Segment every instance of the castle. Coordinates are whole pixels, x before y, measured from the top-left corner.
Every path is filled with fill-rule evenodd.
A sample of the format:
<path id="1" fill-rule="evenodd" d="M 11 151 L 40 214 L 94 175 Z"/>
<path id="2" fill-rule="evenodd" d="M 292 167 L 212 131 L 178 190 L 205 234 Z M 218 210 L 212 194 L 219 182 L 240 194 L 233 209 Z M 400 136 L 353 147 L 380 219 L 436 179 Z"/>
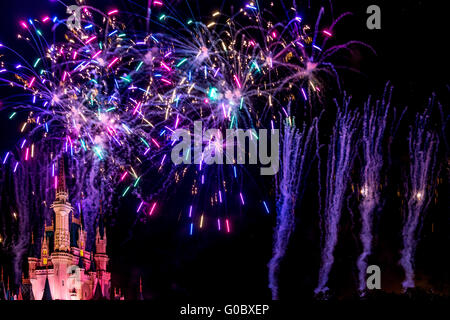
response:
<path id="1" fill-rule="evenodd" d="M 99 224 L 96 229 L 95 246 L 95 253 L 86 250 L 86 242 L 87 234 L 84 229 L 83 218 L 81 212 L 78 220 L 74 215 L 72 206 L 69 202 L 65 179 L 64 164 L 64 159 L 60 159 L 58 169 L 56 196 L 51 208 L 54 212 L 54 220 L 50 226 L 46 226 L 39 255 L 35 256 L 31 251 L 28 258 L 28 277 L 23 279 L 22 289 L 28 288 L 28 295 L 37 300 L 76 300 L 109 299 L 111 295 L 111 273 L 107 271 L 109 258 L 106 252 L 107 241 L 106 230 Z"/>

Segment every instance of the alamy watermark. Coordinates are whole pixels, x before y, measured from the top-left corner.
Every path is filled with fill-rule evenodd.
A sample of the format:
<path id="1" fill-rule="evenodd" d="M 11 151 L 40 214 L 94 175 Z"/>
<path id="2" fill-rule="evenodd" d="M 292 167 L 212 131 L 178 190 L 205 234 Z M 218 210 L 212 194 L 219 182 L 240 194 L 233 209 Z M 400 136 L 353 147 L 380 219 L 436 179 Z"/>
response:
<path id="1" fill-rule="evenodd" d="M 381 289 L 381 270 L 379 266 L 377 265 L 369 265 L 366 270 L 366 273 L 371 276 L 369 276 L 366 281 L 366 285 L 367 289 L 372 290 L 377 289 Z"/>
<path id="2" fill-rule="evenodd" d="M 73 31 L 73 30 L 80 29 L 81 27 L 81 6 L 73 5 L 69 6 L 68 5 L 66 12 L 70 15 L 67 20 L 66 24 L 69 29 Z"/>
<path id="3" fill-rule="evenodd" d="M 171 138 L 174 146 L 171 153 L 171 159 L 174 164 L 192 164 L 192 158 L 194 164 L 202 165 L 223 164 L 258 164 L 258 159 L 260 165 L 265 166 L 260 168 L 260 175 L 275 175 L 279 170 L 279 129 L 273 129 L 269 130 L 265 129 L 254 130 L 256 129 L 225 129 L 225 140 L 221 129 L 208 129 L 203 132 L 202 121 L 194 121 L 193 146 L 192 143 L 192 136 L 189 130 L 180 128 L 174 131 Z M 270 155 L 268 151 L 270 144 Z M 181 139 L 181 142 L 174 144 Z M 248 163 L 247 160 L 246 154 L 248 154 Z"/>
<path id="4" fill-rule="evenodd" d="M 372 30 L 377 29 L 381 29 L 381 8 L 377 5 L 371 5 L 367 7 L 366 13 L 370 15 L 369 16 L 366 21 L 366 25 L 368 29 Z M 76 5 L 72 5 L 67 7 L 67 13 L 70 15 L 67 20 L 67 26 L 70 30 L 81 29 L 81 6 Z"/>
<path id="5" fill-rule="evenodd" d="M 369 30 L 380 29 L 381 29 L 381 10 L 379 6 L 377 5 L 369 5 L 371 6 L 367 7 L 366 13 L 371 15 L 367 18 L 366 23 L 366 25 Z"/>

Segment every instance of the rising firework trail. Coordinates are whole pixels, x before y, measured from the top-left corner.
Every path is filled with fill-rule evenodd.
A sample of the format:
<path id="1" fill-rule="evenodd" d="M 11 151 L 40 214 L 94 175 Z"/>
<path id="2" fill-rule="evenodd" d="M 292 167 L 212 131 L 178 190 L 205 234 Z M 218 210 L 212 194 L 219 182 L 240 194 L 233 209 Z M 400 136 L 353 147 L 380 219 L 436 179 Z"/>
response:
<path id="1" fill-rule="evenodd" d="M 28 250 L 32 229 L 32 222 L 37 221 L 41 222 L 40 226 L 42 227 L 44 223 L 46 215 L 49 211 L 47 205 L 52 197 L 50 192 L 52 183 L 50 175 L 47 175 L 47 170 L 41 170 L 50 164 L 48 159 L 42 158 L 37 161 L 27 161 L 20 165 L 14 165 L 13 168 L 2 168 L 1 171 L 4 181 L 2 181 L 2 190 L 0 198 L 0 204 L 11 216 L 11 223 L 13 227 L 9 230 L 4 232 L 7 236 L 3 245 L 6 250 L 12 257 L 14 277 L 14 283 L 20 283 L 22 272 L 22 265 L 23 259 Z M 30 152 L 30 158 L 35 156 L 35 152 L 40 151 L 40 146 L 36 145 L 33 149 L 33 153 Z M 12 156 L 11 156 L 13 163 L 20 163 Z M 42 171 L 45 174 L 35 174 Z"/>
<path id="2" fill-rule="evenodd" d="M 371 252 L 373 237 L 372 231 L 373 215 L 379 204 L 380 198 L 380 176 L 383 165 L 383 150 L 382 145 L 385 135 L 390 107 L 392 89 L 387 87 L 382 100 L 371 105 L 370 97 L 364 106 L 364 111 L 362 119 L 362 134 L 363 166 L 361 172 L 361 187 L 360 191 L 361 201 L 359 205 L 362 226 L 360 236 L 362 247 L 362 252 L 359 257 L 357 263 L 359 274 L 359 288 L 360 294 L 364 294 L 366 287 L 366 279 L 367 260 Z"/>
<path id="3" fill-rule="evenodd" d="M 405 279 L 402 284 L 404 290 L 414 287 L 414 263 L 416 247 L 420 237 L 421 228 L 424 218 L 424 214 L 433 197 L 436 185 L 435 179 L 436 171 L 436 154 L 438 146 L 438 135 L 430 129 L 431 114 L 434 103 L 434 97 L 432 97 L 424 113 L 417 115 L 415 124 L 410 128 L 409 137 L 409 146 L 410 158 L 408 179 L 405 185 L 407 201 L 407 210 L 402 230 L 403 244 L 401 255 L 400 263 L 404 270 L 405 274 Z"/>
<path id="4" fill-rule="evenodd" d="M 311 158 L 314 134 L 317 129 L 317 117 L 309 127 L 305 126 L 300 130 L 286 120 L 284 131 L 282 138 L 282 155 L 280 181 L 277 190 L 277 220 L 274 234 L 273 255 L 268 265 L 269 269 L 269 287 L 272 293 L 272 299 L 279 300 L 278 276 L 280 263 L 285 254 L 291 234 L 295 226 L 295 208 L 296 202 L 302 198 L 307 175 L 310 168 L 312 157 Z"/>
<path id="5" fill-rule="evenodd" d="M 338 109 L 329 147 L 328 152 L 325 206 L 322 220 L 324 231 L 323 235 L 324 239 L 321 266 L 319 272 L 319 281 L 315 293 L 325 293 L 329 290 L 326 286 L 328 279 L 334 260 L 333 252 L 338 240 L 338 228 L 341 215 L 346 188 L 356 151 L 357 136 L 357 132 L 359 125 L 359 115 L 355 112 L 347 110 L 351 99 L 344 98 L 343 108 L 337 105 Z"/>

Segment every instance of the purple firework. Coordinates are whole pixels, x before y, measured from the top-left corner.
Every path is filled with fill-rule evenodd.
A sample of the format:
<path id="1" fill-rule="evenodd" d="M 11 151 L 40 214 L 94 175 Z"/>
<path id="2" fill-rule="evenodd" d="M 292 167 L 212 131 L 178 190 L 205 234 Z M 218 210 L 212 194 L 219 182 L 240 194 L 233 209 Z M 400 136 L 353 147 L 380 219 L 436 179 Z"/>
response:
<path id="1" fill-rule="evenodd" d="M 438 135 L 429 129 L 429 125 L 434 98 L 431 98 L 428 106 L 423 114 L 417 115 L 415 125 L 410 128 L 409 137 L 409 144 L 410 158 L 408 183 L 405 186 L 407 198 L 407 211 L 402 231 L 403 241 L 403 248 L 401 251 L 401 256 L 400 263 L 404 270 L 405 274 L 405 279 L 402 284 L 404 291 L 414 286 L 414 258 L 417 244 L 419 240 L 420 231 L 424 216 L 423 215 L 431 200 L 435 187 L 435 171 L 436 154 L 438 142 Z"/>
<path id="2" fill-rule="evenodd" d="M 319 272 L 319 281 L 315 293 L 325 293 L 329 290 L 326 286 L 328 279 L 334 260 L 333 252 L 337 242 L 338 234 L 338 227 L 341 215 L 344 197 L 350 172 L 356 152 L 357 132 L 359 125 L 359 114 L 348 110 L 350 99 L 344 98 L 344 108 L 338 107 L 335 125 L 329 146 L 327 167 L 325 207 L 323 215 L 324 239 L 324 243 L 322 251 L 322 257 L 321 266 Z"/>
<path id="3" fill-rule="evenodd" d="M 366 286 L 366 279 L 367 259 L 371 252 L 373 238 L 372 231 L 373 215 L 379 203 L 380 197 L 380 175 L 383 164 L 383 157 L 382 144 L 387 126 L 387 120 L 390 107 L 392 89 L 385 88 L 390 92 L 385 91 L 384 97 L 382 101 L 378 101 L 374 104 L 371 104 L 370 98 L 364 106 L 362 129 L 363 166 L 361 173 L 361 187 L 360 192 L 362 199 L 359 205 L 362 226 L 360 236 L 362 247 L 362 252 L 358 258 L 357 265 L 359 272 L 359 289 L 362 296 L 364 294 Z"/>
<path id="4" fill-rule="evenodd" d="M 273 300 L 278 300 L 279 296 L 278 287 L 278 277 L 280 261 L 284 257 L 291 234 L 295 226 L 295 209 L 296 201 L 302 197 L 305 183 L 305 178 L 309 170 L 311 162 L 311 154 L 312 142 L 317 126 L 318 119 L 316 117 L 311 125 L 308 129 L 305 124 L 301 130 L 300 130 L 286 122 L 282 139 L 282 155 L 280 180 L 277 190 L 277 222 L 274 233 L 273 255 L 268 265 L 269 271 L 269 287 L 271 290 Z"/>

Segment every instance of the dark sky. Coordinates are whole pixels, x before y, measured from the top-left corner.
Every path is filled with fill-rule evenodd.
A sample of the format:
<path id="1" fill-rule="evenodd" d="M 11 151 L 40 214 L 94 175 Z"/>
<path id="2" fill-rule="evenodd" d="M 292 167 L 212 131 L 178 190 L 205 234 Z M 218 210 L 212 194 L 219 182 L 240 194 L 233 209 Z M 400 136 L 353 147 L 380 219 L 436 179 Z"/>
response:
<path id="1" fill-rule="evenodd" d="M 231 235 L 218 235 L 214 232 L 205 232 L 194 237 L 186 236 L 186 224 L 178 219 L 179 212 L 167 205 L 165 214 L 147 223 L 139 222 L 133 227 L 134 218 L 126 208 L 121 208 L 110 233 L 110 252 L 112 257 L 113 285 L 128 289 L 127 294 L 134 296 L 138 287 L 139 275 L 143 276 L 146 297 L 167 296 L 269 298 L 271 294 L 267 288 L 267 264 L 271 254 L 271 233 L 274 223 L 274 216 L 264 216 L 259 208 L 247 207 Z M 364 49 L 359 52 L 360 56 L 353 57 L 352 64 L 362 72 L 344 77 L 344 88 L 357 99 L 365 99 L 368 93 L 380 95 L 387 81 L 391 81 L 394 88 L 394 101 L 401 110 L 406 105 L 412 110 L 419 110 L 432 92 L 436 92 L 441 100 L 448 103 L 448 76 L 450 69 L 446 43 L 448 39 L 448 12 L 441 8 L 442 1 L 397 0 L 393 1 L 341 0 L 333 2 L 335 17 L 347 10 L 355 14 L 343 21 L 337 29 L 343 40 L 353 39 L 362 41 L 372 46 L 377 52 L 376 56 Z M 292 297 L 308 296 L 317 282 L 319 243 L 319 236 L 314 215 L 315 204 L 303 204 L 302 208 L 301 223 L 295 234 L 286 259 L 282 266 L 284 272 L 281 278 L 281 291 Z M 45 0 L 0 1 L 0 41 L 12 47 L 25 49 L 15 37 L 20 27 L 17 21 L 30 17 L 39 17 L 57 12 L 63 17 L 65 11 L 57 2 Z M 376 254 L 389 270 L 382 287 L 398 291 L 402 275 L 395 263 L 398 259 L 398 236 L 399 220 L 387 214 L 398 212 L 398 200 L 391 199 L 388 203 L 378 229 L 386 234 L 379 242 Z M 441 218 L 444 224 L 441 235 L 424 239 L 423 248 L 419 247 L 418 266 L 427 277 L 436 276 L 433 281 L 448 282 L 450 265 L 438 259 L 440 252 L 448 252 L 449 219 Z M 357 247 L 352 235 L 342 237 L 336 251 L 336 268 L 333 269 L 331 283 L 340 289 L 340 293 L 345 294 L 354 289 L 355 261 Z M 5 119 L 5 113 L 0 111 L 0 155 L 4 153 L 18 138 L 10 133 L 15 131 Z M 381 7 L 381 30 L 367 30 L 366 25 L 366 7 L 374 3 Z M 206 15 L 222 4 L 218 1 L 198 1 L 192 4 Z M 129 8 L 134 6 L 117 1 L 90 1 L 106 9 L 117 3 Z M 352 230 L 352 224 L 347 215 L 343 220 L 343 230 Z M 444 203 L 430 210 L 438 215 L 448 206 Z M 224 4 L 236 3 L 236 8 L 244 2 L 228 0 Z M 397 159 L 396 165 L 401 166 L 404 154 Z M 316 186 L 314 181 L 309 181 L 313 194 Z M 282 10 L 279 1 L 274 1 L 278 10 Z M 311 0 L 312 5 L 316 8 L 318 1 Z M 322 4 L 329 9 L 329 1 Z M 273 186 L 267 185 L 268 190 Z"/>

